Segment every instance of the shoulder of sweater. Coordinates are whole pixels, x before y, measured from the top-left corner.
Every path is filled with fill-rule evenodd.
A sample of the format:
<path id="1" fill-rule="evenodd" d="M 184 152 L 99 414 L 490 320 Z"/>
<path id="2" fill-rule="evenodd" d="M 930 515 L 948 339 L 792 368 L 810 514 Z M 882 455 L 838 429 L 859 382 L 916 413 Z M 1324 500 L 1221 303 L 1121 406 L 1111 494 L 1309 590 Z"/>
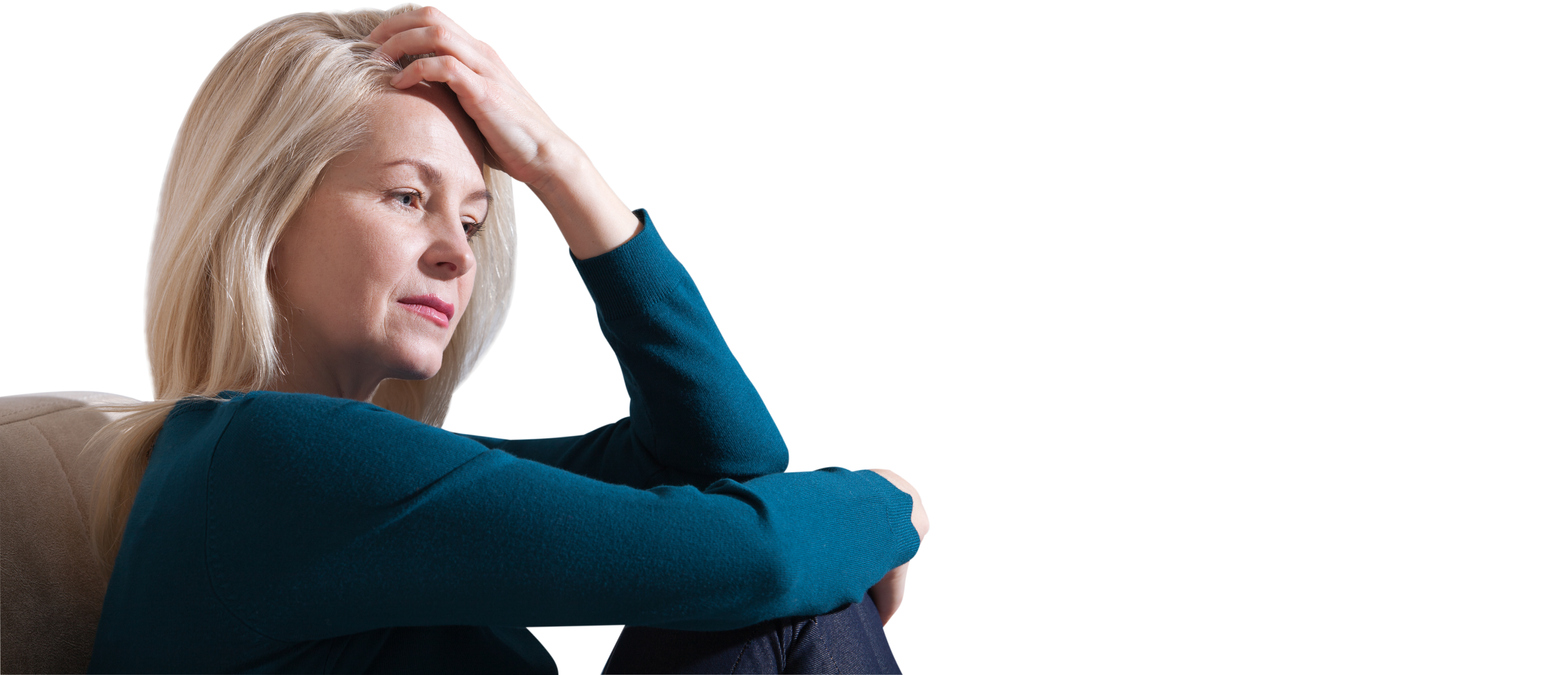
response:
<path id="1" fill-rule="evenodd" d="M 336 494 L 341 485 L 374 486 L 365 491 L 398 497 L 488 451 L 479 443 L 367 403 L 315 395 L 272 392 L 248 392 L 218 404 L 230 410 L 229 421 L 216 446 L 221 475 L 230 480 L 281 480 L 290 490 Z"/>
<path id="2" fill-rule="evenodd" d="M 214 405 L 229 411 L 235 425 L 242 427 L 266 427 L 299 431 L 311 429 L 331 433 L 352 429 L 373 429 L 385 426 L 428 426 L 370 403 L 313 394 L 265 391 L 227 392 Z"/>

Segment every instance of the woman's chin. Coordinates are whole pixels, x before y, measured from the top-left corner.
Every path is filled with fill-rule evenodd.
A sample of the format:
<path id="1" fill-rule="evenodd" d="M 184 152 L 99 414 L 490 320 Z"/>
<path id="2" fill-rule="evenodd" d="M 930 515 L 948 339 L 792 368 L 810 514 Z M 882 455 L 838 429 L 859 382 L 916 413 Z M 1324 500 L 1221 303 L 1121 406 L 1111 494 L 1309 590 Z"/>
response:
<path id="1" fill-rule="evenodd" d="M 407 380 L 424 380 L 432 378 L 441 370 L 441 353 L 437 352 L 433 357 L 425 357 L 417 359 L 411 359 L 396 365 L 397 367 L 391 368 L 389 378 Z"/>

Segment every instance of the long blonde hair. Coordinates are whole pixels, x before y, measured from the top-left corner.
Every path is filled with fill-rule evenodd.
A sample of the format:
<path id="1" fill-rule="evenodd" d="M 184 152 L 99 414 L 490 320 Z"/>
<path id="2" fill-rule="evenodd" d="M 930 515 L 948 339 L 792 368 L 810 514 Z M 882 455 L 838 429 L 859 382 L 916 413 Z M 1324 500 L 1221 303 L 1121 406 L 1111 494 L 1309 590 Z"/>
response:
<path id="1" fill-rule="evenodd" d="M 147 315 L 147 334 L 156 400 L 115 410 L 130 413 L 106 426 L 90 443 L 101 452 L 92 516 L 92 542 L 106 569 L 111 569 L 154 442 L 172 405 L 187 396 L 213 397 L 226 390 L 265 390 L 282 373 L 278 347 L 279 319 L 267 279 L 268 260 L 287 223 L 304 204 L 327 164 L 365 136 L 368 109 L 376 98 L 393 89 L 387 82 L 398 66 L 370 57 L 375 45 L 364 40 L 386 17 L 415 8 L 406 5 L 387 10 L 296 14 L 271 21 L 245 36 L 221 59 L 200 88 L 181 127 L 164 182 L 150 268 Z M 504 318 L 510 297 L 514 234 L 511 182 L 507 176 L 486 166 L 482 171 L 493 198 L 482 235 L 472 242 L 478 271 L 471 301 L 444 354 L 440 372 L 425 381 L 385 380 L 371 402 L 427 424 L 441 425 L 454 390 L 494 337 Z"/>

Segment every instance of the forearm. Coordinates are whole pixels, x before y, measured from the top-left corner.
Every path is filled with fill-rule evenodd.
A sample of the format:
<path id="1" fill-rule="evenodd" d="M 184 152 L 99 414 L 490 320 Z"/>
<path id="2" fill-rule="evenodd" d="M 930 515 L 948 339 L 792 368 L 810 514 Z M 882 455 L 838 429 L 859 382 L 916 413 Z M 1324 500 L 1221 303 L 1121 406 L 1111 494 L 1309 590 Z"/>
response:
<path id="1" fill-rule="evenodd" d="M 630 397 L 633 433 L 665 468 L 695 474 L 690 482 L 704 484 L 719 477 L 749 477 L 784 471 L 787 463 L 786 446 L 762 399 L 723 339 L 692 278 L 664 244 L 649 215 L 641 211 L 645 230 L 628 244 L 604 257 L 577 262 L 578 270 L 596 303 L 601 329 L 618 357 Z"/>
<path id="2" fill-rule="evenodd" d="M 632 402 L 629 434 L 602 429 L 586 442 L 557 451 L 556 443 L 534 458 L 573 470 L 586 466 L 609 467 L 602 474 L 586 474 L 622 484 L 705 484 L 722 477 L 746 478 L 785 470 L 787 450 L 761 399 L 723 339 L 688 273 L 665 247 L 644 211 L 633 213 L 618 198 L 579 147 L 566 138 L 544 145 L 543 173 L 528 184 L 551 213 L 571 249 L 579 271 L 597 306 L 601 327 L 619 359 Z M 620 453 L 646 453 L 658 467 L 645 473 L 633 464 L 599 459 Z M 525 456 L 517 447 L 505 447 L 509 451 Z"/>
<path id="3" fill-rule="evenodd" d="M 519 459 L 362 403 L 282 394 L 247 396 L 197 428 L 225 430 L 208 468 L 200 469 L 204 494 L 218 495 L 199 519 L 215 589 L 246 624 L 280 640 L 305 640 L 396 625 L 571 625 L 624 623 L 725 630 L 773 617 L 821 613 L 860 598 L 867 586 L 914 555 L 920 541 L 910 522 L 912 499 L 875 473 L 828 470 L 716 483 L 703 490 L 676 486 L 635 491 Z"/>
<path id="4" fill-rule="evenodd" d="M 608 185 L 583 151 L 569 140 L 554 143 L 545 150 L 548 173 L 544 179 L 534 181 L 528 185 L 551 214 L 575 257 L 581 260 L 592 258 L 614 250 L 640 232 L 643 226 Z"/>
<path id="5" fill-rule="evenodd" d="M 488 447 L 608 482 L 639 487 L 672 484 L 705 486 L 722 477 L 747 478 L 784 471 L 787 463 L 787 447 L 759 395 L 726 344 L 689 275 L 663 243 L 646 211 L 639 211 L 643 231 L 610 253 L 574 263 L 596 304 L 602 332 L 617 355 L 631 401 L 630 418 L 577 437 L 512 441 L 471 436 Z"/>

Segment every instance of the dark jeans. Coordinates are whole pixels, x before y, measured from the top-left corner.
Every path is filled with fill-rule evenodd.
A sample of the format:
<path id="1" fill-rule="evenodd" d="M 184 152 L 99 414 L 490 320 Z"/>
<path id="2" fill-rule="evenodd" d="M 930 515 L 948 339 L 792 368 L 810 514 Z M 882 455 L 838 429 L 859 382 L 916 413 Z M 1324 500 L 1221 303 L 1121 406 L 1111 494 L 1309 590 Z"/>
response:
<path id="1" fill-rule="evenodd" d="M 715 632 L 686 631 L 639 627 L 625 627 L 605 667 L 607 673 L 900 673 L 882 629 L 882 624 L 872 599 L 866 596 L 863 601 L 820 616 L 778 619 L 735 630 Z"/>

